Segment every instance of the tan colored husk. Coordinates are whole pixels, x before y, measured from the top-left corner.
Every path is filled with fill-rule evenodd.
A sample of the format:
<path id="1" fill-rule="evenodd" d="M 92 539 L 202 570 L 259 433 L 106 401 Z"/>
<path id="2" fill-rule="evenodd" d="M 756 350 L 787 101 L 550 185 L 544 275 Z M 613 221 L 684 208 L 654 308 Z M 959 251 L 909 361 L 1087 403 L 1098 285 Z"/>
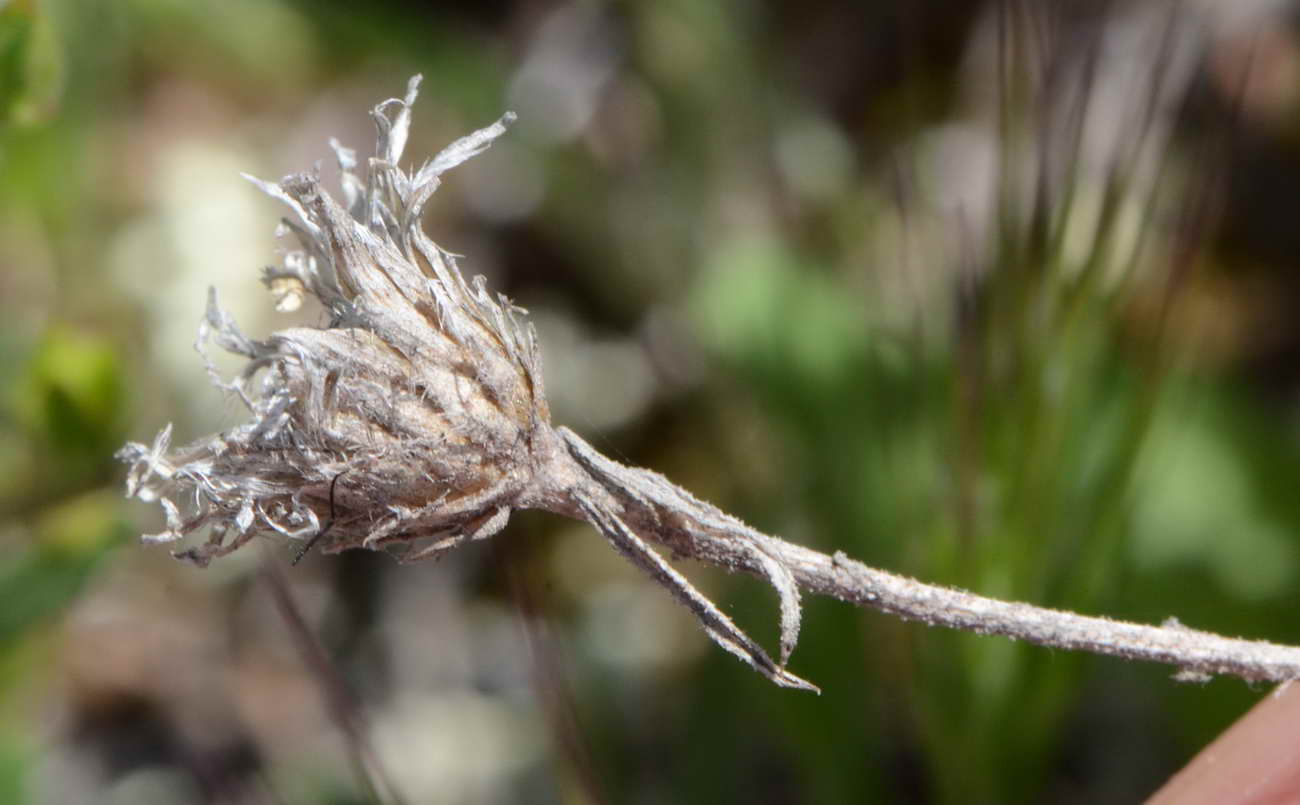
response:
<path id="1" fill-rule="evenodd" d="M 318 297 L 333 319 L 330 328 L 291 328 L 258 342 L 243 336 L 212 294 L 199 336 L 200 348 L 210 339 L 250 361 L 231 383 L 211 372 L 215 383 L 238 394 L 254 415 L 250 423 L 168 455 L 169 428 L 149 448 L 131 443 L 120 453 L 131 465 L 129 492 L 160 500 L 168 515 L 168 529 L 150 539 L 168 542 L 209 526 L 207 544 L 178 554 L 201 563 L 237 548 L 257 533 L 277 532 L 296 539 L 316 535 L 329 520 L 328 551 L 459 535 L 484 536 L 501 526 L 528 479 L 528 454 L 535 432 L 549 420 L 533 329 L 505 297 L 492 298 L 481 278 L 467 285 L 451 256 L 429 240 L 420 228 L 419 211 L 437 187 L 442 173 L 487 148 L 505 130 L 513 115 L 456 142 L 408 176 L 399 166 L 419 81 L 414 78 L 404 99 L 387 101 L 374 110 L 379 142 L 364 179 L 356 174 L 354 153 L 336 144 L 346 209 L 322 189 L 315 174 L 290 175 L 276 184 L 248 178 L 291 209 L 283 229 L 297 236 L 300 248 L 286 255 L 282 267 L 267 270 L 267 285 L 300 287 Z M 189 497 L 189 511 L 182 516 L 177 494 Z"/>

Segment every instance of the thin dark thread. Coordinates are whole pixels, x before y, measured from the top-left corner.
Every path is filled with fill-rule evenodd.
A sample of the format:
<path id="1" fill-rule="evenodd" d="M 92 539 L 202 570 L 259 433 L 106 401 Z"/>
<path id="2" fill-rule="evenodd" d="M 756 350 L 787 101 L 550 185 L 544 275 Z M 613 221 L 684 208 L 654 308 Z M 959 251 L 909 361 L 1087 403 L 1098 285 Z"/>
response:
<path id="1" fill-rule="evenodd" d="M 265 562 L 263 575 L 276 607 L 288 628 L 294 646 L 306 667 L 319 685 L 329 714 L 342 734 L 348 758 L 365 798 L 374 805 L 404 805 L 405 799 L 386 771 L 370 740 L 364 711 L 338 671 L 333 661 L 307 624 L 301 609 L 293 597 L 286 577 L 274 562 Z"/>
<path id="2" fill-rule="evenodd" d="M 348 470 L 344 470 L 334 476 L 331 482 L 329 492 L 330 518 L 329 522 L 313 536 L 309 540 L 299 551 L 290 564 L 296 566 L 319 540 L 328 533 L 336 522 L 335 499 L 335 488 L 339 478 Z"/>
<path id="3" fill-rule="evenodd" d="M 609 802 L 599 773 L 593 761 L 590 745 L 580 720 L 571 684 L 565 669 L 566 664 L 561 642 L 550 628 L 545 597 L 537 582 L 533 568 L 534 557 L 516 550 L 502 550 L 503 543 L 496 542 L 496 552 L 504 561 L 509 590 L 514 601 L 517 618 L 531 658 L 530 668 L 533 685 L 558 749 L 573 771 L 577 782 L 592 805 L 602 805 Z"/>

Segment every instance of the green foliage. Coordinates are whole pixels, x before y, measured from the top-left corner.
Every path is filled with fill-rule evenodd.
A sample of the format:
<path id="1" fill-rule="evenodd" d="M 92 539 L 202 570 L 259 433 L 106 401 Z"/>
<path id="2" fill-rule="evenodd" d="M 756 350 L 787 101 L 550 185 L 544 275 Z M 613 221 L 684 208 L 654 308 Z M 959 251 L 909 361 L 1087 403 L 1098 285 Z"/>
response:
<path id="1" fill-rule="evenodd" d="M 121 368 L 115 349 L 102 339 L 78 334 L 68 330 L 57 329 L 49 332 L 36 348 L 20 380 L 12 388 L 12 404 L 16 417 L 34 441 L 55 451 L 59 460 L 75 465 L 100 465 L 121 438 L 125 408 L 125 395 Z"/>
<path id="2" fill-rule="evenodd" d="M 46 514 L 41 529 L 41 540 L 36 548 L 6 559 L 0 566 L 0 593 L 9 604 L 0 611 L 0 657 L 13 650 L 17 642 L 32 630 L 60 612 L 75 599 L 108 551 L 132 537 L 132 526 L 116 517 L 117 504 L 99 493 L 65 503 Z"/>
<path id="3" fill-rule="evenodd" d="M 1242 442 L 1231 422 L 1260 422 L 1260 417 L 1187 416 L 1223 402 L 1224 389 L 1172 368 L 1180 360 L 1171 343 L 1132 329 L 1124 310 L 1151 276 L 1102 283 L 1101 275 L 1124 275 L 1115 263 L 1113 221 L 1103 217 L 1088 253 L 1067 260 L 1060 235 L 1034 241 L 1012 207 L 987 257 L 969 258 L 988 267 L 966 288 L 956 287 L 954 305 L 920 312 L 923 328 L 952 333 L 951 339 L 926 341 L 876 315 L 825 268 L 769 243 L 725 249 L 693 290 L 694 318 L 705 342 L 739 376 L 783 435 L 786 466 L 798 468 L 787 484 L 829 544 L 888 568 L 1000 597 L 1096 614 L 1123 608 L 1125 590 L 1147 590 L 1153 576 L 1193 562 L 1218 579 L 1215 588 L 1241 606 L 1250 600 L 1277 600 L 1295 578 L 1294 542 L 1276 509 L 1268 511 L 1257 496 L 1267 477 L 1294 477 L 1293 448 L 1276 476 L 1263 471 L 1266 444 Z M 860 631 L 861 675 L 886 684 L 912 708 L 909 726 L 922 744 L 940 802 L 997 802 L 1033 800 L 1061 747 L 1060 737 L 1087 678 L 1088 659 L 976 636 L 903 628 Z M 836 657 L 822 664 L 808 646 L 843 643 L 844 633 L 807 626 L 796 666 L 811 679 L 835 677 Z M 785 715 L 785 735 L 819 722 L 815 706 L 796 704 Z M 1162 606 L 1181 612 L 1185 594 L 1161 598 Z M 1047 214 L 1057 228 L 1071 225 L 1068 215 Z M 1144 583 L 1124 586 L 1136 574 Z"/>
<path id="4" fill-rule="evenodd" d="M 30 749 L 4 735 L 0 735 L 0 801 L 16 805 L 31 801 L 28 797 L 26 781 L 32 758 Z"/>
<path id="5" fill-rule="evenodd" d="M 63 74 L 63 56 L 53 31 L 51 18 L 44 10 L 42 0 L 13 0 L 0 7 L 0 124 L 31 125 L 47 119 L 55 113 L 62 88 Z"/>

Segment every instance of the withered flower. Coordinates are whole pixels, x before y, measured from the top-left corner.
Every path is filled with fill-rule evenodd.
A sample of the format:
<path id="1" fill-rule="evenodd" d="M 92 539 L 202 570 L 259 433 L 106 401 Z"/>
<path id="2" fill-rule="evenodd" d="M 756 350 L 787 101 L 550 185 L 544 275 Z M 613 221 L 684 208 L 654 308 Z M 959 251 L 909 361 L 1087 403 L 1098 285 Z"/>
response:
<path id="1" fill-rule="evenodd" d="M 467 540 L 488 538 L 504 527 L 513 508 L 544 508 L 588 520 L 696 612 L 713 639 L 782 685 L 812 687 L 780 667 L 636 535 L 638 520 L 661 526 L 669 515 L 651 491 L 626 491 L 618 479 L 632 471 L 600 457 L 573 433 L 551 427 L 534 330 L 521 309 L 487 289 L 483 276 L 466 282 L 454 256 L 431 241 L 421 229 L 420 213 L 447 171 L 486 149 L 514 119 L 513 113 L 457 141 L 410 174 L 399 166 L 421 77 L 414 77 L 404 98 L 384 101 L 372 113 L 378 132 L 376 154 L 358 176 L 355 153 L 332 141 L 342 175 L 342 203 L 322 188 L 316 174 L 294 174 L 274 183 L 248 178 L 290 209 L 282 225 L 301 245 L 264 277 L 282 309 L 296 307 L 304 292 L 314 295 L 330 314 L 328 327 L 292 327 L 259 342 L 243 335 L 211 291 L 198 339 L 201 353 L 209 339 L 249 360 L 235 379 L 226 383 L 208 362 L 214 384 L 237 394 L 253 415 L 247 424 L 173 451 L 170 425 L 148 446 L 131 442 L 118 455 L 129 464 L 128 494 L 162 504 L 168 528 L 147 541 L 170 542 L 206 528 L 206 543 L 175 554 L 202 566 L 261 534 L 305 541 L 320 538 L 326 552 L 354 548 L 386 549 L 406 562 L 435 557 Z M 755 543 L 745 545 L 747 561 L 776 583 L 783 599 L 783 661 L 797 638 L 799 605 L 795 581 Z M 717 512 L 691 499 L 701 513 Z"/>
<path id="2" fill-rule="evenodd" d="M 283 225 L 302 245 L 264 276 L 279 309 L 293 309 L 310 292 L 330 314 L 329 326 L 289 328 L 259 342 L 242 335 L 211 293 L 197 343 L 201 353 L 210 338 L 249 362 L 229 383 L 208 363 L 213 383 L 238 395 L 252 415 L 248 423 L 173 451 L 170 425 L 149 446 L 130 442 L 117 455 L 128 464 L 127 495 L 161 503 L 167 530 L 144 540 L 169 543 L 206 529 L 207 542 L 174 554 L 202 566 L 262 535 L 283 537 L 304 549 L 318 541 L 328 553 L 356 547 L 385 550 L 407 562 L 436 557 L 466 541 L 487 538 L 504 527 L 513 509 L 540 508 L 586 521 L 693 612 L 711 639 L 781 686 L 817 690 L 784 668 L 800 632 L 800 588 L 912 619 L 1051 646 L 1175 664 L 1187 680 L 1225 672 L 1256 681 L 1300 678 L 1300 649 L 1221 637 L 1170 623 L 1156 628 L 999 601 L 890 574 L 837 554 L 830 556 L 757 532 L 650 471 L 609 461 L 567 428 L 551 426 L 535 333 L 521 309 L 488 291 L 482 276 L 466 283 L 454 258 L 421 231 L 420 214 L 445 172 L 488 148 L 514 118 L 512 114 L 454 143 L 409 175 L 399 166 L 420 81 L 416 76 L 403 97 L 376 106 L 377 152 L 358 176 L 355 153 L 332 142 L 342 173 L 342 204 L 326 193 L 315 174 L 293 174 L 276 183 L 251 180 L 290 209 Z M 652 541 L 680 556 L 762 577 L 776 589 L 780 604 L 780 662 L 774 660 L 648 545 Z"/>

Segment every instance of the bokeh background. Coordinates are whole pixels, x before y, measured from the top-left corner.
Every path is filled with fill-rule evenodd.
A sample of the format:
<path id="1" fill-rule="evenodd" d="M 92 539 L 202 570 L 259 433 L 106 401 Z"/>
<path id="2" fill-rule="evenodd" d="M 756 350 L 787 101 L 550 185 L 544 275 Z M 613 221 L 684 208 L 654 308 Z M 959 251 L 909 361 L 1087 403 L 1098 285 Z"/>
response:
<path id="1" fill-rule="evenodd" d="M 1175 683 L 1167 670 L 939 631 L 812 599 L 791 669 L 824 688 L 820 697 L 777 689 L 710 644 L 691 619 L 585 527 L 544 515 L 518 514 L 504 534 L 435 565 L 402 567 L 381 554 L 314 555 L 288 568 L 294 548 L 267 540 L 199 571 L 135 540 L 158 527 L 159 512 L 125 500 L 113 450 L 172 421 L 182 442 L 240 422 L 240 405 L 210 386 L 192 344 L 209 285 L 253 336 L 321 315 L 275 313 L 257 269 L 276 260 L 276 206 L 238 176 L 241 170 L 272 179 L 328 159 L 330 135 L 367 153 L 371 106 L 425 75 L 407 156 L 414 162 L 511 107 L 520 121 L 489 153 L 449 175 L 425 216 L 432 237 L 534 313 L 554 415 L 617 459 L 653 467 L 764 530 L 889 569 L 1009 599 L 1300 643 L 1300 265 L 1300 10 L 1285 2 L 757 2 L 750 0 L 543 3 L 304 0 L 0 0 L 0 803 L 566 803 L 1115 802 L 1140 800 L 1267 691 L 1233 680 Z M 682 568 L 756 636 L 775 643 L 775 598 L 758 582 L 687 564 Z"/>

